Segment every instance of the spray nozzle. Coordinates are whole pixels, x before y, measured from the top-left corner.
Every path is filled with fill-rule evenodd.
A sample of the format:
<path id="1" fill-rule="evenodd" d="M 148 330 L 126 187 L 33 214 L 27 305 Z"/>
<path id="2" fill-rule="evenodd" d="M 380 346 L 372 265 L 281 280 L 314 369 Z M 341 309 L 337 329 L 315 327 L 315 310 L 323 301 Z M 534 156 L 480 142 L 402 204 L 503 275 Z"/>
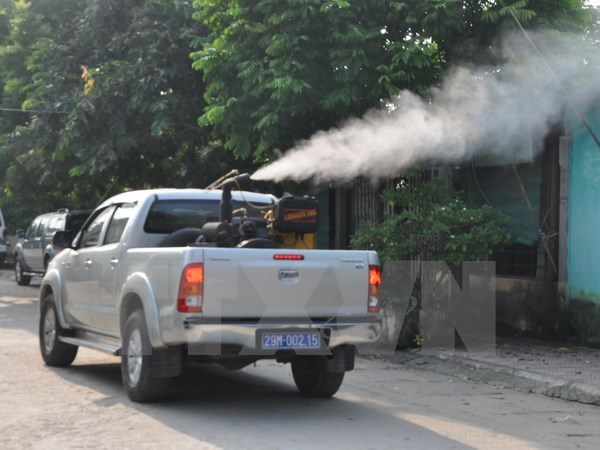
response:
<path id="1" fill-rule="evenodd" d="M 232 213 L 232 203 L 231 201 L 232 197 L 231 192 L 234 187 L 241 189 L 249 184 L 250 180 L 250 175 L 246 173 L 237 175 L 222 182 L 220 186 L 222 190 L 222 199 L 220 203 L 220 216 L 221 222 L 231 222 L 233 214 Z"/>
<path id="2" fill-rule="evenodd" d="M 241 189 L 249 185 L 251 178 L 248 173 L 243 173 L 230 178 L 222 182 L 220 186 L 223 189 L 229 188 L 230 189 L 234 187 L 238 187 Z"/>

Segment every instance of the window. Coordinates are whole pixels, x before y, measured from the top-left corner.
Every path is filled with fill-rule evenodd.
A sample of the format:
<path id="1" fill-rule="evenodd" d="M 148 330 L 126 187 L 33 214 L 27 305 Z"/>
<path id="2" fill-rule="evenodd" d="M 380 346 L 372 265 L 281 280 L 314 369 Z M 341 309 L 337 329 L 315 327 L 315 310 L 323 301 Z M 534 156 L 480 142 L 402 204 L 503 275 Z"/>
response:
<path id="1" fill-rule="evenodd" d="M 37 230 L 36 233 L 35 237 L 41 238 L 47 232 L 50 221 L 52 216 L 48 215 L 47 215 L 43 217 Z"/>
<path id="2" fill-rule="evenodd" d="M 75 212 L 67 214 L 66 218 L 66 222 L 64 225 L 64 230 L 71 231 L 75 234 L 79 231 L 86 221 L 90 214 L 90 211 L 82 211 L 80 212 Z"/>
<path id="3" fill-rule="evenodd" d="M 62 216 L 55 216 L 52 221 L 50 225 L 50 231 L 56 232 L 57 231 L 63 230 L 63 226 L 65 218 L 61 215 Z"/>
<path id="4" fill-rule="evenodd" d="M 35 219 L 34 220 L 28 229 L 26 234 L 26 238 L 29 240 L 33 239 L 35 237 L 36 233 L 41 221 L 42 217 L 43 216 L 40 216 Z"/>
<path id="5" fill-rule="evenodd" d="M 535 278 L 538 270 L 538 247 L 536 242 L 531 246 L 516 243 L 505 247 L 502 251 L 494 253 L 493 258 L 496 262 L 496 274 L 502 276 L 517 276 L 531 278 Z"/>
<path id="6" fill-rule="evenodd" d="M 159 200 L 154 203 L 149 213 L 144 226 L 145 233 L 169 234 L 177 230 L 185 228 L 201 228 L 205 223 L 219 221 L 219 200 Z M 245 208 L 249 217 L 261 217 L 258 211 L 245 203 L 237 201 L 232 201 L 233 209 Z M 265 203 L 257 203 L 260 206 L 269 205 Z"/>
<path id="7" fill-rule="evenodd" d="M 134 204 L 123 204 L 118 206 L 109 225 L 104 242 L 105 245 L 108 244 L 118 243 L 119 242 L 124 231 L 128 221 L 133 211 Z"/>
<path id="8" fill-rule="evenodd" d="M 207 222 L 219 221 L 219 201 L 157 201 L 153 205 L 149 213 L 144 226 L 144 231 L 148 233 L 158 233 L 169 234 L 179 229 L 186 228 L 201 228 Z"/>
<path id="9" fill-rule="evenodd" d="M 105 225 L 111 217 L 114 207 L 108 207 L 98 213 L 94 219 L 83 232 L 78 247 L 81 248 L 93 247 L 98 245 Z"/>

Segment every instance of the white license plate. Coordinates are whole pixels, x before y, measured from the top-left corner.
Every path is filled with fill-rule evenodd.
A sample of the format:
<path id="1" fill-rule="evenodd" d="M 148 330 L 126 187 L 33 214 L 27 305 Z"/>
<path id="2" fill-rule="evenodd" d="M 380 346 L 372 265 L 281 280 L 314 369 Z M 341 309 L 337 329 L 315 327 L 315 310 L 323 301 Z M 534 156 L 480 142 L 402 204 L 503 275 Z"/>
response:
<path id="1" fill-rule="evenodd" d="M 260 337 L 261 348 L 264 350 L 275 350 L 298 349 L 321 349 L 321 337 L 319 332 L 300 332 L 264 332 Z"/>

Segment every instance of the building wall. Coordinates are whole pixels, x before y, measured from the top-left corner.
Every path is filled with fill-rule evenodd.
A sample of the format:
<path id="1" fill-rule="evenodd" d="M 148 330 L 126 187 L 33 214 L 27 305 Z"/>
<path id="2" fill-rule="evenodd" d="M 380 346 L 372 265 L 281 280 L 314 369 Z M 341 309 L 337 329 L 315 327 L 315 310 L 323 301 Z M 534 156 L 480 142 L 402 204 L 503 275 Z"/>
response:
<path id="1" fill-rule="evenodd" d="M 531 162 L 524 164 L 499 166 L 481 167 L 474 166 L 465 171 L 465 190 L 467 201 L 480 205 L 488 204 L 508 217 L 507 227 L 513 237 L 513 241 L 511 245 L 493 255 L 493 259 L 497 262 L 497 271 L 500 276 L 520 276 L 530 278 L 536 278 L 537 274 L 544 272 L 544 262 L 543 253 L 539 258 L 540 200 L 543 167 L 541 157 Z"/>
<path id="2" fill-rule="evenodd" d="M 572 135 L 572 143 L 570 155 L 568 212 L 568 246 L 567 261 L 569 298 L 574 299 L 588 301 L 600 304 L 600 148 L 596 145 L 588 131 L 574 118 L 567 118 L 568 128 Z M 585 115 L 590 119 L 590 125 L 595 132 L 600 134 L 600 110 L 594 114 L 590 113 Z"/>
<path id="3" fill-rule="evenodd" d="M 600 149 L 584 126 L 574 116 L 567 119 L 568 128 L 572 135 L 569 177 L 567 258 L 568 314 L 572 336 L 576 341 L 590 345 L 600 346 Z M 594 133 L 600 134 L 600 108 L 585 114 Z"/>
<path id="4" fill-rule="evenodd" d="M 565 338 L 568 331 L 563 328 L 563 318 L 560 312 L 559 297 L 556 283 L 532 279 L 496 277 L 496 319 L 500 333 L 507 327 L 511 333 L 517 332 L 530 336 L 561 340 Z"/>

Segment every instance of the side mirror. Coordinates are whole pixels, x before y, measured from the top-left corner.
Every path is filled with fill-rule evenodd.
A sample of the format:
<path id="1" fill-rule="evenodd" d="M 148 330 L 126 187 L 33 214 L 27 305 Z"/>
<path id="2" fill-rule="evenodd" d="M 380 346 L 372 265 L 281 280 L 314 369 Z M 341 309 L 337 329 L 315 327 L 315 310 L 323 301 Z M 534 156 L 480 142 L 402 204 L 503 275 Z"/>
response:
<path id="1" fill-rule="evenodd" d="M 73 240 L 73 234 L 69 231 L 57 231 L 54 235 L 52 239 L 52 244 L 57 247 L 64 248 L 70 248 Z"/>
<path id="2" fill-rule="evenodd" d="M 18 229 L 16 232 L 17 237 L 21 239 L 24 239 L 26 235 L 26 231 L 23 229 Z"/>

